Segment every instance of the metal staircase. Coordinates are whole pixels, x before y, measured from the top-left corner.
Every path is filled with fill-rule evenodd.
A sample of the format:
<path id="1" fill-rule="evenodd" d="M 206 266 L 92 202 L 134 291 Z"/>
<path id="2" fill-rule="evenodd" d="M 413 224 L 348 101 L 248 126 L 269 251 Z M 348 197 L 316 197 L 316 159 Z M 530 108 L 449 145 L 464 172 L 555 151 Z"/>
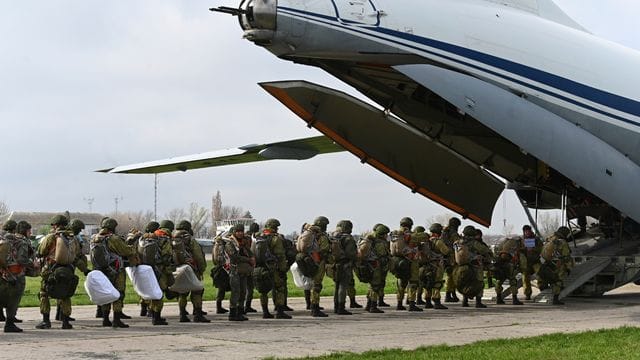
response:
<path id="1" fill-rule="evenodd" d="M 609 257 L 592 257 L 586 261 L 575 266 L 568 277 L 564 279 L 564 286 L 558 298 L 563 298 L 567 296 L 594 277 L 609 265 L 613 260 Z M 545 289 L 536 296 L 534 300 L 536 302 L 551 302 L 553 297 L 552 290 L 550 289 Z"/>

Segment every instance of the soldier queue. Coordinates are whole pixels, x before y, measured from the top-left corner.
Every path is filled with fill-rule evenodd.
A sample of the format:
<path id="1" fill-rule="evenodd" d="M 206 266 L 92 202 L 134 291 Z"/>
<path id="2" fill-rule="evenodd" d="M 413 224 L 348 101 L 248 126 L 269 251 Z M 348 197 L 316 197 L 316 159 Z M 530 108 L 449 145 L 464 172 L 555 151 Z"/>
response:
<path id="1" fill-rule="evenodd" d="M 330 276 L 335 284 L 333 312 L 339 315 L 351 315 L 348 308 L 363 308 L 356 301 L 354 275 L 369 285 L 365 310 L 371 313 L 383 313 L 382 307 L 389 307 L 384 298 L 387 273 L 391 272 L 397 279 L 396 310 L 418 312 L 428 309 L 447 310 L 440 297 L 444 285 L 446 303 L 459 302 L 458 293 L 462 294 L 462 307 L 469 307 L 469 300 L 475 299 L 475 308 L 487 307 L 481 302 L 486 277 L 490 286 L 495 278 L 496 304 L 505 304 L 504 300 L 509 294 L 513 305 L 523 305 L 518 297 L 517 274 L 522 273 L 525 299 L 532 299 L 531 279 L 536 274 L 538 288 L 552 287 L 554 305 L 562 305 L 559 296 L 563 281 L 573 264 L 567 240 L 571 230 L 563 226 L 543 242 L 525 224 L 522 236 L 504 239 L 493 251 L 482 241 L 482 231 L 468 225 L 459 234 L 460 220 L 453 216 L 445 227 L 437 223 L 431 224 L 428 234 L 423 226 L 413 227 L 413 221 L 407 217 L 401 219 L 399 229 L 392 231 L 385 224 L 377 224 L 357 241 L 352 234 L 353 224 L 348 220 L 339 221 L 333 233 L 328 232 L 329 219 L 319 215 L 312 224 L 305 224 L 295 242 L 278 233 L 280 222 L 276 219 L 268 219 L 261 230 L 256 222 L 246 231 L 242 224 L 214 238 L 211 275 L 216 290 L 216 314 L 228 314 L 229 321 L 245 321 L 247 313 L 258 311 L 252 307 L 254 289 L 260 294 L 262 318 L 291 319 L 287 302 L 287 276 L 291 269 L 303 280 L 306 306 L 313 317 L 328 317 L 319 303 L 324 276 Z M 191 322 L 186 306 L 189 298 L 193 306 L 193 322 L 208 322 L 202 303 L 204 290 L 176 293 L 169 289 L 174 282 L 173 271 L 180 265 L 189 265 L 199 280 L 203 280 L 206 268 L 204 252 L 194 237 L 190 222 L 183 220 L 176 225 L 171 221 L 149 222 L 143 231 L 133 230 L 124 238 L 116 234 L 117 222 L 111 218 L 103 218 L 99 232 L 91 238 L 90 255 L 93 270 L 102 272 L 120 295 L 115 301 L 97 307 L 96 315 L 105 327 L 128 328 L 123 321 L 131 318 L 123 313 L 126 278 L 124 268 L 149 265 L 164 296 L 154 300 L 140 299 L 140 316 L 150 316 L 152 325 L 168 325 L 162 316 L 163 298 L 178 298 L 180 322 Z M 6 221 L 0 239 L 0 306 L 7 311 L 0 314 L 6 332 L 21 332 L 16 315 L 25 287 L 25 276 L 41 276 L 39 297 L 42 319 L 36 329 L 50 329 L 51 298 L 56 299 L 57 309 L 55 317 L 62 322 L 62 329 L 72 329 L 71 300 L 78 284 L 77 269 L 86 275 L 90 272 L 78 236 L 84 227 L 83 222 L 58 215 L 51 219 L 51 230 L 34 249 L 30 243 L 31 225 L 24 221 Z M 222 308 L 225 292 L 230 292 L 229 309 Z M 270 297 L 275 307 L 275 315 L 269 312 Z M 502 285 L 507 279 L 510 285 L 505 293 Z"/>

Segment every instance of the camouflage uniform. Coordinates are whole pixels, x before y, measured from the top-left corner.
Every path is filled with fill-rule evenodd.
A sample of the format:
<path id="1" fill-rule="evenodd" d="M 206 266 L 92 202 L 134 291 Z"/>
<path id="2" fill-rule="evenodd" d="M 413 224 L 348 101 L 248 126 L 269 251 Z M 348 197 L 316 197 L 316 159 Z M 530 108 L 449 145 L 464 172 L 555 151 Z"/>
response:
<path id="1" fill-rule="evenodd" d="M 391 234 L 391 252 L 394 257 L 397 264 L 401 262 L 408 261 L 409 265 L 409 270 L 408 274 L 401 274 L 397 273 L 397 310 L 407 310 L 402 304 L 404 297 L 405 289 L 407 292 L 407 299 L 410 306 L 408 311 L 422 311 L 421 308 L 416 307 L 416 293 L 418 284 L 420 267 L 419 260 L 420 235 L 416 234 L 412 234 L 411 228 L 413 221 L 409 218 L 403 218 L 401 221 L 401 227 Z"/>
<path id="2" fill-rule="evenodd" d="M 258 236 L 267 242 L 270 253 L 273 258 L 266 264 L 259 263 L 255 266 L 265 268 L 271 273 L 273 285 L 273 300 L 275 304 L 277 313 L 275 318 L 282 319 L 289 319 L 292 317 L 285 313 L 285 306 L 286 289 L 287 285 L 286 280 L 286 273 L 288 270 L 288 265 L 282 235 L 278 234 L 277 230 L 281 223 L 276 219 L 268 219 L 265 223 L 263 232 Z M 260 295 L 261 306 L 263 311 L 263 318 L 273 318 L 268 309 L 268 292 L 261 292 Z M 259 284 L 254 284 L 259 287 Z"/>
<path id="3" fill-rule="evenodd" d="M 526 300 L 531 300 L 532 291 L 531 278 L 536 273 L 540 266 L 540 256 L 543 246 L 543 242 L 531 231 L 531 227 L 528 225 L 523 226 L 523 236 L 520 240 L 524 246 L 523 247 L 520 256 L 520 268 L 523 278 L 523 287 Z"/>
<path id="4" fill-rule="evenodd" d="M 449 225 L 442 232 L 442 239 L 449 248 L 453 254 L 453 244 L 462 239 L 458 233 L 458 229 L 461 223 L 458 218 L 453 217 L 449 219 Z M 455 269 L 456 265 L 453 261 L 449 263 L 445 263 L 445 270 L 446 276 L 445 289 L 446 291 L 445 302 L 458 302 L 459 300 L 456 294 L 456 285 L 453 278 L 453 272 Z"/>
<path id="5" fill-rule="evenodd" d="M 225 293 L 228 289 L 228 275 L 223 268 L 225 264 L 224 251 L 225 242 L 222 237 L 223 233 L 214 238 L 214 248 L 212 254 L 212 262 L 214 267 L 211 274 L 218 273 L 220 277 L 227 277 L 226 281 L 222 281 L 216 282 L 214 279 L 214 285 L 217 289 L 216 298 L 216 314 L 224 314 L 228 312 L 228 310 L 222 307 L 222 302 L 225 297 Z"/>
<path id="6" fill-rule="evenodd" d="M 351 221 L 347 220 L 343 220 L 338 223 L 336 230 L 332 235 L 332 249 L 335 245 L 340 247 L 340 252 L 339 256 L 334 253 L 334 283 L 335 287 L 334 298 L 334 312 L 340 315 L 351 315 L 352 313 L 346 310 L 346 298 L 348 290 L 354 281 L 353 274 L 353 265 L 357 258 L 357 246 L 355 240 L 351 235 L 352 227 Z"/>
<path id="7" fill-rule="evenodd" d="M 491 250 L 483 243 L 476 238 L 476 229 L 471 226 L 466 226 L 463 232 L 464 237 L 454 243 L 454 252 L 466 247 L 469 252 L 469 263 L 465 264 L 457 264 L 457 268 L 454 271 L 454 278 L 466 268 L 472 272 L 473 276 L 471 280 L 474 283 L 466 283 L 462 277 L 454 280 L 459 291 L 463 293 L 463 307 L 468 307 L 468 299 L 475 297 L 476 303 L 476 308 L 484 308 L 487 306 L 481 303 L 484 286 L 484 275 L 483 271 L 485 263 L 492 259 Z M 462 289 L 467 288 L 477 289 L 477 293 L 471 294 Z"/>
<path id="8" fill-rule="evenodd" d="M 63 237 L 70 242 L 75 242 L 75 244 L 69 247 L 75 248 L 75 257 L 71 265 L 65 265 L 74 270 L 77 266 L 83 273 L 88 274 L 86 257 L 82 254 L 80 245 L 72 231 L 67 230 L 68 219 L 61 215 L 57 215 L 52 220 L 52 231 L 42 239 L 38 248 L 37 253 L 38 257 L 42 259 L 41 282 L 41 286 L 39 295 L 40 303 L 40 311 L 43 316 L 43 321 L 35 327 L 39 329 L 47 329 L 51 327 L 49 313 L 50 315 L 50 308 L 49 295 L 47 291 L 47 283 L 55 268 L 62 265 L 57 264 L 55 259 L 56 241 L 57 237 Z M 57 300 L 62 312 L 62 329 L 73 329 L 69 319 L 72 312 L 70 297 Z"/>
<path id="9" fill-rule="evenodd" d="M 244 315 L 244 303 L 246 298 L 247 284 L 247 278 L 252 275 L 255 264 L 255 259 L 250 249 L 246 247 L 245 242 L 248 241 L 244 233 L 244 225 L 234 225 L 233 234 L 229 238 L 225 239 L 225 252 L 230 260 L 229 279 L 231 289 L 229 321 L 238 321 L 249 320 Z"/>
<path id="10" fill-rule="evenodd" d="M 373 273 L 370 283 L 369 281 L 368 300 L 365 308 L 368 312 L 375 313 L 382 313 L 383 311 L 378 308 L 379 294 L 384 291 L 385 277 L 388 270 L 389 254 L 388 242 L 386 239 L 389 232 L 389 228 L 379 223 L 374 229 L 373 233 L 369 234 L 360 242 L 358 251 L 359 255 L 359 260 L 371 268 Z"/>
<path id="11" fill-rule="evenodd" d="M 502 293 L 504 280 L 509 280 L 509 288 L 507 292 L 512 294 L 512 305 L 523 305 L 523 303 L 519 301 L 517 295 L 518 291 L 517 282 L 517 274 L 519 269 L 520 259 L 520 255 L 522 248 L 522 244 L 519 238 L 506 238 L 496 246 L 496 256 L 494 266 L 494 275 L 496 279 L 495 289 L 496 293 L 496 304 L 505 304 Z"/>
<path id="12" fill-rule="evenodd" d="M 333 263 L 333 258 L 330 252 L 330 242 L 328 234 L 326 232 L 327 226 L 329 222 L 326 217 L 321 216 L 316 218 L 312 227 L 317 233 L 316 242 L 317 240 L 317 252 L 319 256 L 318 270 L 312 278 L 313 280 L 313 285 L 311 293 L 311 306 L 312 316 L 317 317 L 326 317 L 328 315 L 320 310 L 320 295 L 323 285 L 323 281 L 326 271 L 326 266 Z"/>
<path id="13" fill-rule="evenodd" d="M 441 290 L 443 283 L 444 270 L 446 263 L 453 263 L 452 256 L 453 252 L 444 242 L 441 237 L 442 225 L 435 223 L 430 226 L 431 235 L 429 239 L 423 246 L 429 250 L 424 251 L 426 259 L 424 263 L 425 283 L 427 291 L 425 301 L 425 308 L 446 309 L 448 308 L 441 304 Z M 433 305 L 431 302 L 433 299 Z"/>
<path id="14" fill-rule="evenodd" d="M 0 241 L 5 242 L 5 246 L 8 246 L 8 252 L 5 266 L 0 267 L 0 306 L 6 308 L 6 317 L 5 321 L 4 332 L 22 332 L 22 329 L 18 328 L 15 323 L 20 321 L 16 319 L 17 310 L 21 299 L 25 289 L 25 272 L 29 269 L 33 270 L 33 262 L 35 251 L 32 247 L 27 235 L 30 231 L 31 227 L 28 223 L 22 221 L 16 224 L 17 229 L 17 233 L 12 233 L 13 228 L 7 232 Z"/>
<path id="15" fill-rule="evenodd" d="M 176 266 L 189 265 L 194 271 L 199 280 L 203 280 L 203 275 L 206 269 L 206 262 L 204 254 L 200 245 L 193 236 L 191 225 L 188 221 L 184 220 L 176 225 L 176 229 L 172 234 L 172 246 L 174 253 L 174 263 Z M 211 321 L 205 318 L 202 309 L 204 289 L 199 291 L 192 291 L 189 293 L 181 293 L 178 300 L 180 312 L 180 322 L 189 322 L 186 309 L 187 299 L 189 295 L 193 308 L 194 322 L 202 322 L 207 323 Z M 184 252 L 179 254 L 178 252 Z"/>
<path id="16" fill-rule="evenodd" d="M 246 295 L 244 309 L 246 313 L 250 313 L 257 312 L 256 309 L 252 308 L 252 302 L 255 288 L 253 275 L 247 278 L 247 293 Z M 251 223 L 249 230 L 249 235 L 250 235 L 245 243 L 245 247 L 250 250 L 256 234 L 259 233 L 259 225 L 256 223 Z"/>
<path id="17" fill-rule="evenodd" d="M 562 226 L 551 236 L 545 240 L 540 260 L 541 264 L 538 274 L 542 283 L 551 285 L 553 293 L 553 305 L 565 305 L 559 299 L 559 295 L 564 285 L 564 280 L 569 271 L 574 265 L 574 261 L 571 255 L 571 251 L 567 242 L 567 238 L 571 232 L 567 227 Z M 547 254 L 546 247 L 550 246 L 553 251 Z M 554 274 L 551 276 L 546 274 Z"/>

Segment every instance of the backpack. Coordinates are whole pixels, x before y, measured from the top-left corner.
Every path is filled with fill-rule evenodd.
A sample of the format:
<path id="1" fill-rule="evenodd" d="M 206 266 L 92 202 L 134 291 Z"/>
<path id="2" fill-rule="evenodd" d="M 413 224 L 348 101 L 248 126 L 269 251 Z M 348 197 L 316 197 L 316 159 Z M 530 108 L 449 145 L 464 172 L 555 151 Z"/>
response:
<path id="1" fill-rule="evenodd" d="M 289 239 L 285 238 L 283 239 L 283 243 L 285 250 L 285 256 L 287 260 L 287 265 L 290 267 L 294 262 L 295 264 L 297 252 L 296 247 L 293 241 Z"/>
<path id="2" fill-rule="evenodd" d="M 334 258 L 336 262 L 338 262 L 342 259 L 344 251 L 343 248 L 344 248 L 344 244 L 345 235 L 338 234 L 340 235 L 330 237 L 330 251 Z"/>
<path id="3" fill-rule="evenodd" d="M 111 266 L 113 259 L 111 253 L 108 248 L 108 240 L 111 235 L 105 235 L 95 234 L 91 241 L 90 248 L 90 256 L 91 260 L 94 270 L 105 270 Z"/>
<path id="4" fill-rule="evenodd" d="M 459 241 L 455 243 L 454 242 L 453 246 L 456 264 L 460 266 L 469 264 L 471 260 L 471 253 L 468 247 L 465 243 Z"/>
<path id="5" fill-rule="evenodd" d="M 476 274 L 476 270 L 472 266 L 468 265 L 463 265 L 455 268 L 453 272 L 453 279 L 457 289 L 459 292 L 468 297 L 473 297 L 478 295 L 485 285 L 482 281 L 478 281 Z"/>
<path id="6" fill-rule="evenodd" d="M 259 267 L 254 268 L 253 273 L 253 279 L 255 286 L 259 293 L 263 294 L 267 293 L 273 289 L 274 285 L 273 275 L 271 271 L 264 267 L 259 266 Z"/>
<path id="7" fill-rule="evenodd" d="M 73 263 L 79 250 L 77 245 L 78 245 L 74 238 L 65 236 L 65 234 L 61 232 L 55 234 L 56 235 L 54 259 L 57 264 L 64 265 L 69 265 Z"/>
<path id="8" fill-rule="evenodd" d="M 139 239 L 138 244 L 137 251 L 140 256 L 142 264 L 153 266 L 160 263 L 160 239 L 154 235 L 150 236 L 146 234 Z"/>
<path id="9" fill-rule="evenodd" d="M 276 261 L 276 257 L 272 253 L 270 248 L 270 244 L 271 236 L 257 236 L 254 241 L 252 245 L 254 248 L 254 253 L 256 260 L 256 266 L 269 267 L 272 263 Z"/>
<path id="10" fill-rule="evenodd" d="M 390 252 L 392 256 L 404 256 L 403 251 L 407 244 L 404 233 L 397 230 L 391 233 L 390 240 L 391 241 L 390 246 Z"/>
<path id="11" fill-rule="evenodd" d="M 46 286 L 46 291 L 49 297 L 56 299 L 64 299 L 71 298 L 75 293 L 78 284 L 79 278 L 75 275 L 71 266 L 55 266 L 54 269 L 47 279 Z"/>
<path id="12" fill-rule="evenodd" d="M 190 251 L 190 243 L 191 237 L 187 231 L 181 230 L 179 231 L 174 231 L 171 241 L 173 256 L 173 260 L 174 264 L 179 265 L 190 263 L 193 257 Z"/>
<path id="13" fill-rule="evenodd" d="M 296 263 L 301 273 L 305 276 L 309 277 L 313 277 L 317 274 L 319 269 L 319 265 L 315 262 L 311 256 L 302 253 L 298 253 L 296 257 Z"/>
<path id="14" fill-rule="evenodd" d="M 555 256 L 556 258 L 557 252 L 557 240 L 555 239 L 550 239 L 544 243 L 541 254 L 541 257 L 546 261 L 552 261 Z"/>
<path id="15" fill-rule="evenodd" d="M 298 238 L 296 244 L 297 251 L 300 253 L 304 253 L 309 254 L 314 251 L 317 251 L 318 244 L 317 243 L 317 235 L 316 231 L 311 230 L 313 225 L 303 224 L 303 230 L 301 234 Z"/>

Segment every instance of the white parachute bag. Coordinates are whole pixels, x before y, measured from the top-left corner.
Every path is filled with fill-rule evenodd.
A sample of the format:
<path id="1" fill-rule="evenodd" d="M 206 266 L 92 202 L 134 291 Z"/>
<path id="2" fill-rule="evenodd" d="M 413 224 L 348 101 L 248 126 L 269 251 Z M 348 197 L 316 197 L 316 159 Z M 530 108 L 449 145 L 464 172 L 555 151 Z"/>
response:
<path id="1" fill-rule="evenodd" d="M 192 291 L 196 292 L 204 289 L 204 285 L 198 278 L 192 268 L 188 265 L 184 265 L 177 267 L 173 274 L 175 280 L 173 285 L 169 287 L 169 290 L 181 294 L 188 293 Z"/>
<path id="2" fill-rule="evenodd" d="M 309 277 L 303 275 L 299 268 L 297 263 L 295 262 L 291 265 L 290 269 L 293 276 L 294 282 L 297 287 L 306 290 L 310 290 L 313 286 L 313 279 Z"/>
<path id="3" fill-rule="evenodd" d="M 88 273 L 84 285 L 85 289 L 92 303 L 99 305 L 109 304 L 119 299 L 120 295 L 119 291 L 115 288 L 103 272 L 95 270 Z"/>
<path id="4" fill-rule="evenodd" d="M 155 275 L 152 267 L 148 265 L 139 265 L 134 267 L 127 267 L 126 272 L 133 285 L 135 291 L 143 300 L 162 300 L 163 294 Z"/>

